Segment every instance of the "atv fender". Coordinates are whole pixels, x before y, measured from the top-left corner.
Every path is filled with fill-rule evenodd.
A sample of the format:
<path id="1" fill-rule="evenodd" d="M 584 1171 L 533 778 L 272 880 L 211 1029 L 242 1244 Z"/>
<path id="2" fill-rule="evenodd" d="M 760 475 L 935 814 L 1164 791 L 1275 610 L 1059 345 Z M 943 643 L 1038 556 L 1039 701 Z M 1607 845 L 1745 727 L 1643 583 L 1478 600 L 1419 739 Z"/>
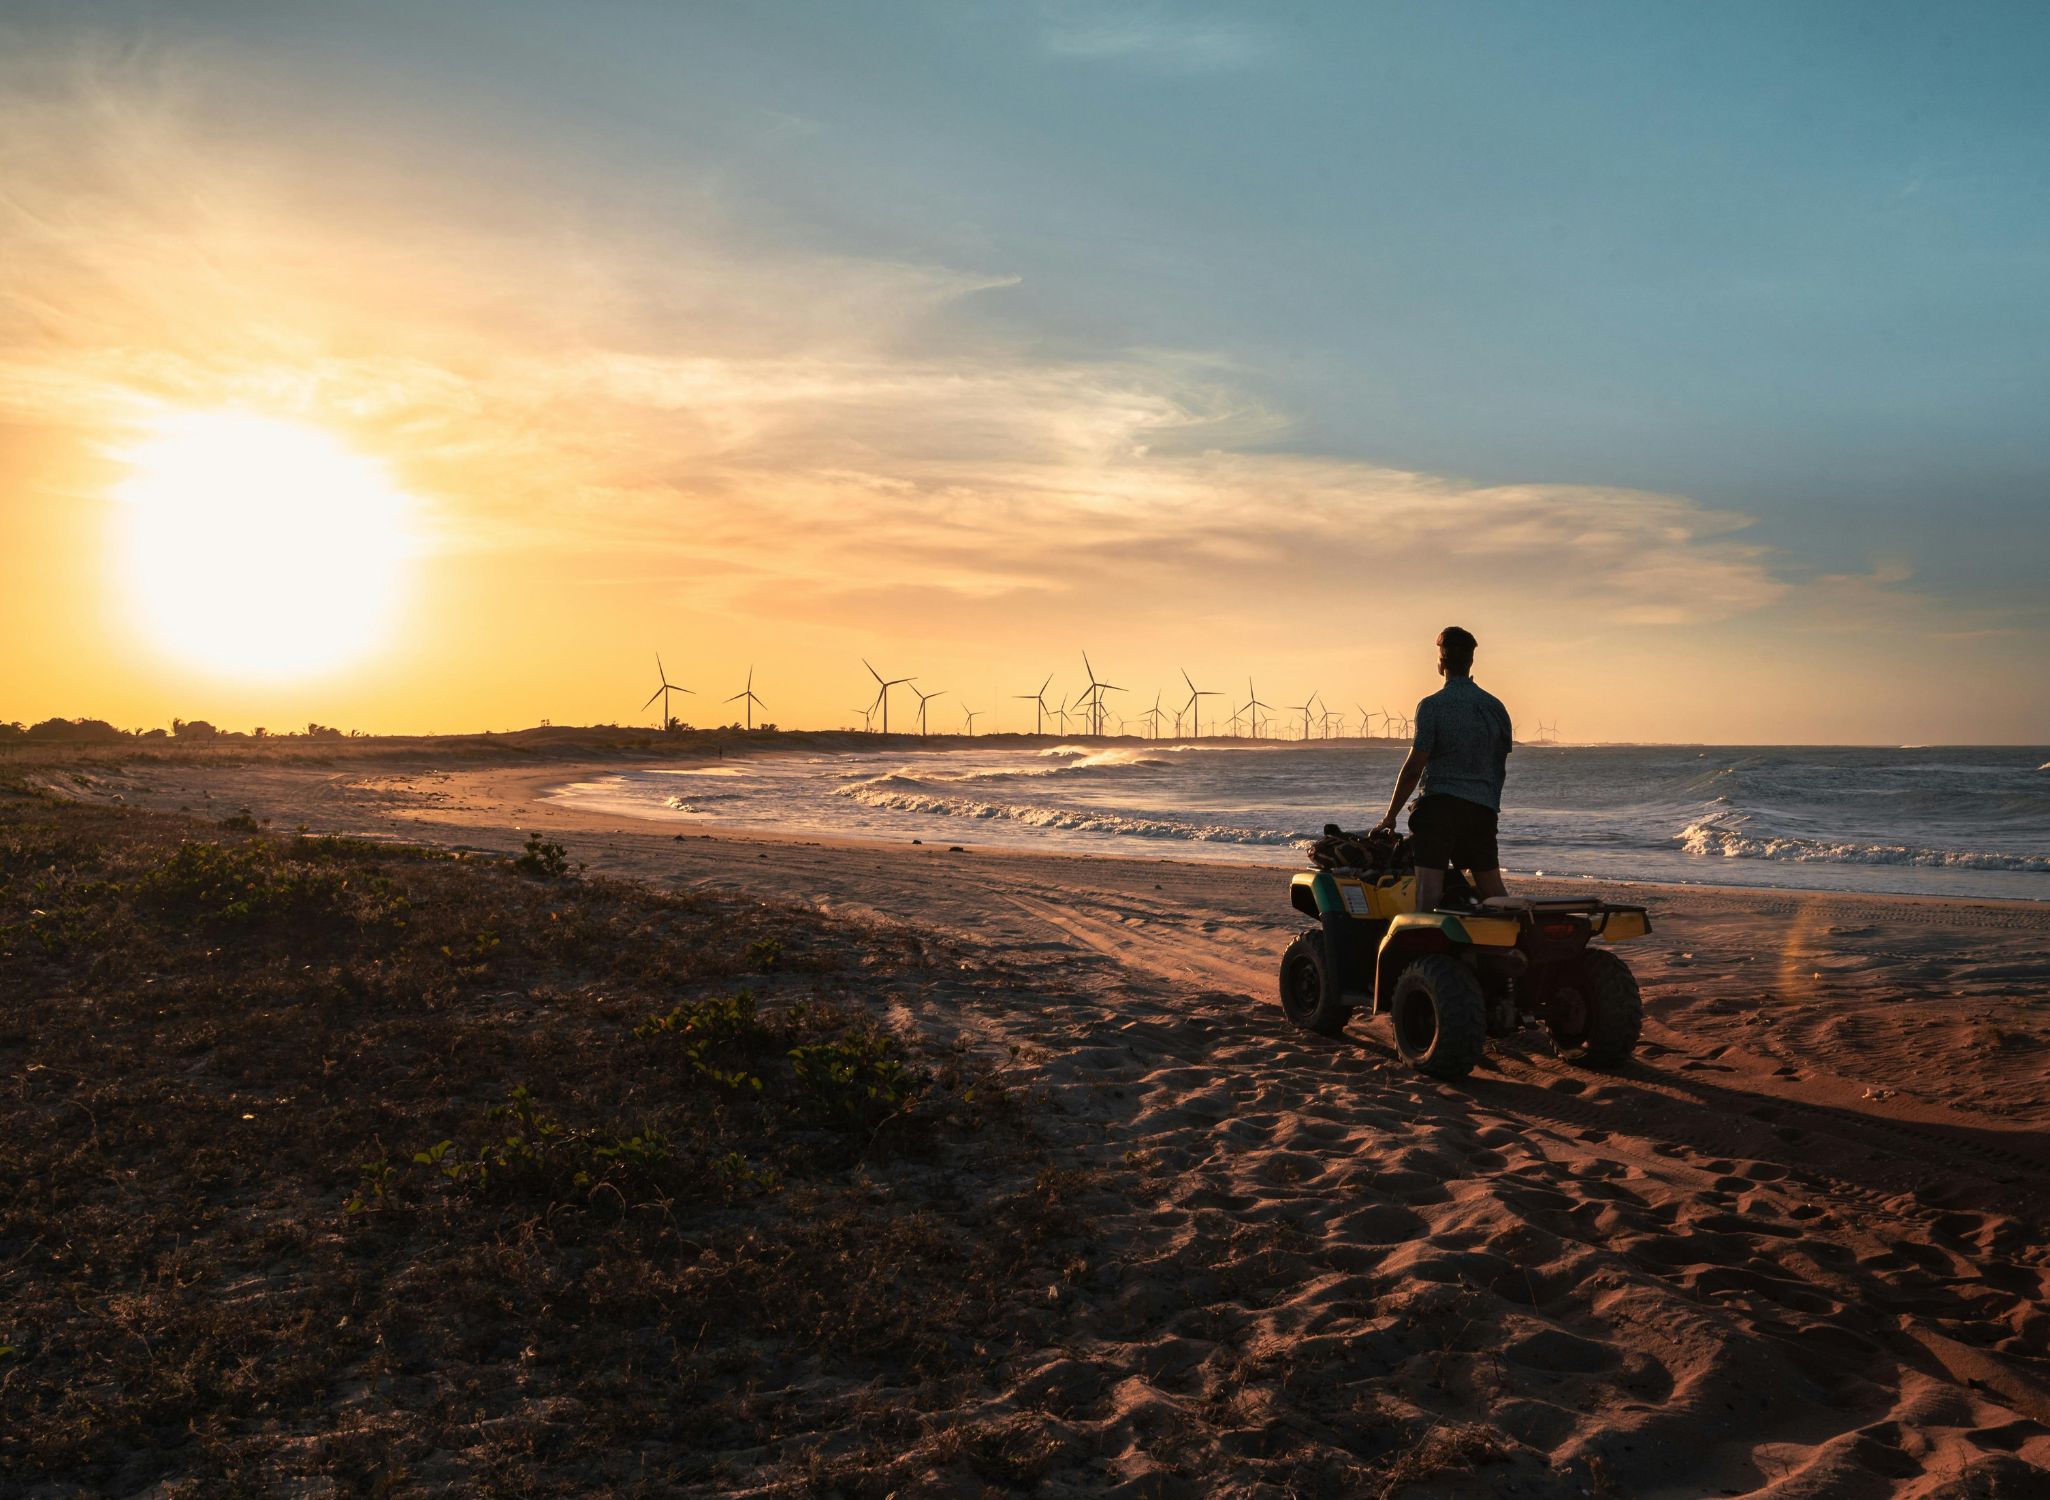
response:
<path id="1" fill-rule="evenodd" d="M 1328 872 L 1320 871 L 1313 873 L 1296 873 L 1291 880 L 1290 897 L 1293 908 L 1307 917 L 1318 918 L 1328 911 L 1342 911 L 1343 905 L 1336 883 Z"/>
<path id="2" fill-rule="evenodd" d="M 1411 962 L 1424 955 L 1482 947 L 1493 949 L 1513 948 L 1518 940 L 1519 924 L 1512 919 L 1435 912 L 1411 913 L 1394 916 L 1380 945 L 1375 965 L 1373 1014 L 1379 1014 L 1389 1008 L 1397 981 Z"/>

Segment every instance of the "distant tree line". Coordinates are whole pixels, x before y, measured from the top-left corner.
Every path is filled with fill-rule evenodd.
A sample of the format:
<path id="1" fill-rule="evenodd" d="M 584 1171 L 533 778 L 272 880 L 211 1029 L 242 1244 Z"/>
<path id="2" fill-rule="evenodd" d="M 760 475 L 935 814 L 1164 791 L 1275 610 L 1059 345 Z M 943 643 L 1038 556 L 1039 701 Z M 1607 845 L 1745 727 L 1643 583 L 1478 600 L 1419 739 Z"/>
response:
<path id="1" fill-rule="evenodd" d="M 274 733 L 261 725 L 249 733 L 221 730 L 205 719 L 173 719 L 170 728 L 121 729 L 100 718 L 72 719 L 53 717 L 28 726 L 18 721 L 0 721 L 0 743 L 16 742 L 109 743 L 176 740 L 185 743 L 279 738 L 317 740 L 340 740 L 357 734 L 310 721 L 303 730 Z"/>

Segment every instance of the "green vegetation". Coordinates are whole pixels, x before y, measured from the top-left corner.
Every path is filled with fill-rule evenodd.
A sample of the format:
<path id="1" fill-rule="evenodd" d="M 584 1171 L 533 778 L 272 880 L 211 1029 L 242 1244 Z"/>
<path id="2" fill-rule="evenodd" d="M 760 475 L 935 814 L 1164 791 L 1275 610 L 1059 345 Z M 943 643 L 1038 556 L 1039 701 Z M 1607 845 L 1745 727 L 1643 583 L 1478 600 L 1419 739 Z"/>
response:
<path id="1" fill-rule="evenodd" d="M 879 1024 L 900 985 L 973 984 L 956 956 L 935 970 L 928 940 L 739 897 L 664 893 L 569 875 L 568 855 L 539 840 L 542 869 L 341 837 L 285 835 L 39 797 L 0 787 L 0 1069 L 14 1082 L 0 1100 L 0 1471 L 48 1493 L 135 1493 L 183 1479 L 207 1494 L 267 1494 L 293 1479 L 332 1478 L 343 1490 L 650 1493 L 729 1487 L 720 1453 L 762 1454 L 795 1433 L 848 1432 L 845 1489 L 900 1440 L 894 1416 L 847 1412 L 830 1394 L 872 1382 L 965 1392 L 1007 1326 L 1045 1313 L 1045 1286 L 1075 1262 L 1078 1180 L 1054 1175 L 1020 1098 L 956 1052 L 930 1053 Z M 797 1412 L 783 1389 L 816 1390 L 827 1406 Z"/>

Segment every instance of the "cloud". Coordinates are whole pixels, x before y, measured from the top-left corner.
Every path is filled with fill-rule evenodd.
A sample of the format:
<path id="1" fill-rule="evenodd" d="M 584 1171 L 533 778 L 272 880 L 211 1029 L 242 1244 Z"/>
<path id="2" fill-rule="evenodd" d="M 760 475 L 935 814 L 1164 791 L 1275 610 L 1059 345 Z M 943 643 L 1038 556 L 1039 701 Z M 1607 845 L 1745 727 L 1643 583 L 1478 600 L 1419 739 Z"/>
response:
<path id="1" fill-rule="evenodd" d="M 1275 49 L 1269 33 L 1244 21 L 1201 17 L 1179 7 L 1142 3 L 1065 3 L 1045 6 L 1042 35 L 1046 50 L 1058 57 L 1086 62 L 1115 62 L 1167 72 L 1197 74 L 1244 68 L 1265 60 Z"/>
<path id="2" fill-rule="evenodd" d="M 1669 494 L 1537 484 L 1494 486 L 1286 450 L 1289 421 L 1256 398 L 1248 373 L 1203 352 L 1113 349 L 1071 358 L 965 336 L 949 321 L 963 303 L 1011 284 L 1007 272 L 839 256 L 741 236 L 712 200 L 682 219 L 620 225 L 538 188 L 529 206 L 471 215 L 430 175 L 391 185 L 377 202 L 325 189 L 330 148 L 245 129 L 230 144 L 193 121 L 205 75 L 127 59 L 82 63 L 68 85 L 6 91 L 0 126 L 13 150 L 0 245 L 15 272 L 0 289 L 0 407 L 12 416 L 110 432 L 164 406 L 243 406 L 343 427 L 431 502 L 442 549 L 531 555 L 691 577 L 695 595 L 735 611 L 855 627 L 879 615 L 1008 631 L 1058 608 L 1097 623 L 1198 616 L 1217 629 L 1269 630 L 1278 604 L 1399 607 L 1420 595 L 1549 613 L 1583 626 L 1696 627 L 1771 605 L 1788 593 L 1767 550 L 1744 539 L 1750 520 Z M 1094 32 L 1064 31 L 1074 55 L 1114 55 L 1144 33 L 1155 50 L 1205 57 L 1204 28 L 1150 11 L 1088 12 Z"/>

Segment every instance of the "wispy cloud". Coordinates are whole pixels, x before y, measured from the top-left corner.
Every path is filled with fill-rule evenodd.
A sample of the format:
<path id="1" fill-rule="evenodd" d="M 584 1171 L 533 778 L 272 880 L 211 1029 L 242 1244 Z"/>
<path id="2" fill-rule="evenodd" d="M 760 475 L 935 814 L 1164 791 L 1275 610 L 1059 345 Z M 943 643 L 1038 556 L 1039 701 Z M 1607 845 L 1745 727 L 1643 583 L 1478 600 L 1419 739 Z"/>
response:
<path id="1" fill-rule="evenodd" d="M 1201 16 L 1187 7 L 1148 3 L 1072 3 L 1064 0 L 1044 6 L 1042 37 L 1047 50 L 1056 56 L 1088 62 L 1116 62 L 1168 72 L 1205 73 L 1246 67 L 1266 60 L 1276 50 L 1272 34 L 1248 21 Z"/>
<path id="2" fill-rule="evenodd" d="M 242 404 L 345 426 L 434 504 L 443 548 L 589 561 L 589 575 L 668 574 L 736 617 L 1016 635 L 1055 608 L 1091 627 L 1200 616 L 1233 640 L 1284 645 L 1297 617 L 1276 602 L 1447 600 L 1453 606 L 1553 620 L 1564 630 L 1700 627 L 1787 602 L 1791 585 L 1746 518 L 1673 495 L 1587 486 L 1491 485 L 1284 450 L 1288 424 L 1225 359 L 1158 349 L 1053 358 L 1022 346 L 926 337 L 962 299 L 1004 287 L 1006 273 L 825 255 L 733 238 L 715 215 L 629 231 L 566 220 L 557 205 L 480 224 L 449 212 L 437 181 L 421 180 L 377 206 L 326 199 L 314 148 L 230 151 L 193 128 L 176 87 L 96 76 L 66 93 L 12 94 L 0 125 L 13 150 L 0 244 L 14 272 L 0 289 L 0 406 L 10 414 L 104 433 L 160 405 Z"/>

